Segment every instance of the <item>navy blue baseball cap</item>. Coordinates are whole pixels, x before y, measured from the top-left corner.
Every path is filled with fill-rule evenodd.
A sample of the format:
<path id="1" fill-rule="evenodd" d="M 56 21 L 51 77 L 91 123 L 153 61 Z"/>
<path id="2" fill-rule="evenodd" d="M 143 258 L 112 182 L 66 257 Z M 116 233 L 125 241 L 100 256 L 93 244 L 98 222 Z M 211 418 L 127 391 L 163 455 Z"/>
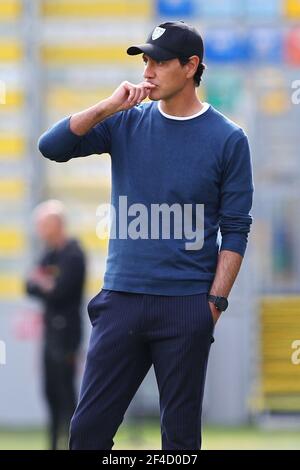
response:
<path id="1" fill-rule="evenodd" d="M 187 58 L 193 55 L 199 56 L 200 64 L 203 60 L 204 48 L 202 37 L 196 29 L 182 21 L 175 21 L 173 22 L 167 22 L 155 27 L 149 35 L 145 44 L 135 45 L 132 46 L 127 49 L 127 54 L 132 55 L 136 55 L 144 53 L 148 55 L 156 61 L 162 61 L 177 58 Z"/>

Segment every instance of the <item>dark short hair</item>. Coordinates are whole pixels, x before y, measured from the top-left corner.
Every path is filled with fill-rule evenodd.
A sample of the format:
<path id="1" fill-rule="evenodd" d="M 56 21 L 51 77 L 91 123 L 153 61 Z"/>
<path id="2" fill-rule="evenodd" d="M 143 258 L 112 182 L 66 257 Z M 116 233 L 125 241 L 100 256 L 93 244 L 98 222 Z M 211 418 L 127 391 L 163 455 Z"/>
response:
<path id="1" fill-rule="evenodd" d="M 199 63 L 197 70 L 193 78 L 194 78 L 195 86 L 198 87 L 199 87 L 202 77 L 203 73 L 206 68 L 206 65 L 203 63 Z M 189 58 L 179 58 L 180 63 L 183 67 L 185 65 L 189 62 Z"/>

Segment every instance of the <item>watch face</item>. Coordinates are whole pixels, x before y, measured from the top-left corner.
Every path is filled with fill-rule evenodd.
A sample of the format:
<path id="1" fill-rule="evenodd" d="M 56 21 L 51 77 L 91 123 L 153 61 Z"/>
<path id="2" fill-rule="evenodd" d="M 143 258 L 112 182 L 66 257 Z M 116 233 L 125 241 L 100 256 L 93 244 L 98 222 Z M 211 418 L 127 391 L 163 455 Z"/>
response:
<path id="1" fill-rule="evenodd" d="M 228 305 L 228 303 L 227 299 L 223 297 L 219 297 L 216 302 L 216 307 L 221 311 L 225 311 Z"/>

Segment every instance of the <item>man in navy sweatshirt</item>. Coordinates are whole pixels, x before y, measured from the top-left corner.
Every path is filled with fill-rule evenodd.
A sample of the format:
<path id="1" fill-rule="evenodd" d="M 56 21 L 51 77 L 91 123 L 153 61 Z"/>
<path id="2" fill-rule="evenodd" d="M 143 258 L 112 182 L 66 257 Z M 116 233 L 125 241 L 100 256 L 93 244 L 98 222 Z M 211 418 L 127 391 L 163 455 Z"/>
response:
<path id="1" fill-rule="evenodd" d="M 103 289 L 89 303 L 88 312 L 93 327 L 79 402 L 71 423 L 70 449 L 112 449 L 116 432 L 132 399 L 153 363 L 160 399 L 162 449 L 201 449 L 201 419 L 203 395 L 208 358 L 216 321 L 229 304 L 227 299 L 240 268 L 245 251 L 252 218 L 250 214 L 253 193 L 252 168 L 248 140 L 242 129 L 210 105 L 199 100 L 196 92 L 204 70 L 203 57 L 204 50 L 202 38 L 196 29 L 181 21 L 164 23 L 153 29 L 145 44 L 130 47 L 126 52 L 131 55 L 142 54 L 144 65 L 144 81 L 137 85 L 124 81 L 110 97 L 83 111 L 63 119 L 42 135 L 39 141 L 39 149 L 45 157 L 57 162 L 66 162 L 72 158 L 105 153 L 111 154 L 112 170 L 111 206 L 114 210 Z M 220 228 L 221 244 L 217 241 Z M 150 102 L 141 103 L 147 96 Z"/>

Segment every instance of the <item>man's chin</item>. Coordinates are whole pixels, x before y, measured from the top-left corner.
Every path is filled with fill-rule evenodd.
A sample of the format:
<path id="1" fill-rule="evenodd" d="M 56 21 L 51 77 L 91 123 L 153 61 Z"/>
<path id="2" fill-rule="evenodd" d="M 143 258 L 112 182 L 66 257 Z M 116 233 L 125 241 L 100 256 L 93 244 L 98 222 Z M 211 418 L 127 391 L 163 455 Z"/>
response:
<path id="1" fill-rule="evenodd" d="M 160 93 L 158 89 L 156 88 L 157 89 L 152 89 L 148 96 L 148 98 L 152 101 L 157 101 L 161 99 Z"/>

